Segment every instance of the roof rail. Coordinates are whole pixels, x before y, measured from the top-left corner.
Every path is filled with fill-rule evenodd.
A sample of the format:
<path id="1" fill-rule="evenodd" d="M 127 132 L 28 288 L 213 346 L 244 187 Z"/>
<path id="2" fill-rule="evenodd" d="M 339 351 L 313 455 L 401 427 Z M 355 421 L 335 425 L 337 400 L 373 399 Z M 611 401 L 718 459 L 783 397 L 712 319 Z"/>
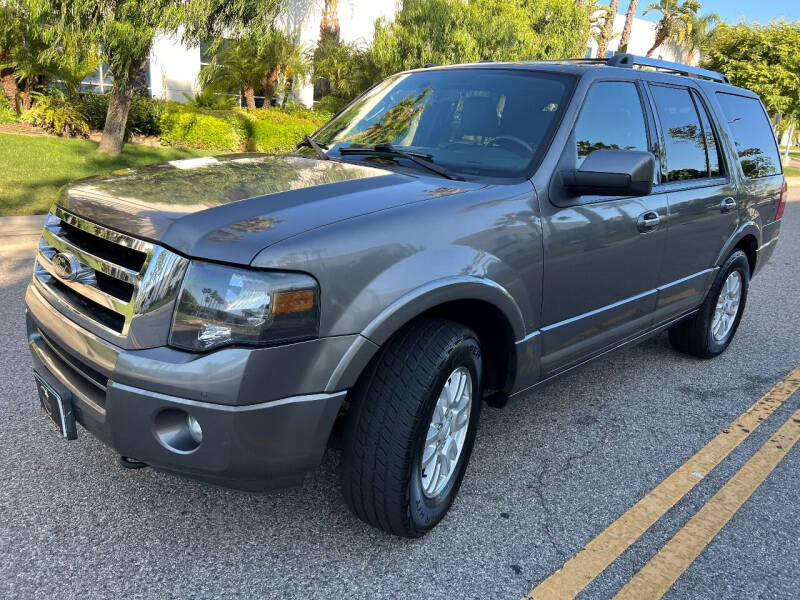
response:
<path id="1" fill-rule="evenodd" d="M 713 71 L 701 68 L 663 60 L 623 53 L 612 55 L 607 59 L 602 59 L 608 66 L 632 68 L 636 66 L 653 68 L 689 76 L 699 77 L 723 83 L 730 84 L 729 79 L 723 74 Z"/>

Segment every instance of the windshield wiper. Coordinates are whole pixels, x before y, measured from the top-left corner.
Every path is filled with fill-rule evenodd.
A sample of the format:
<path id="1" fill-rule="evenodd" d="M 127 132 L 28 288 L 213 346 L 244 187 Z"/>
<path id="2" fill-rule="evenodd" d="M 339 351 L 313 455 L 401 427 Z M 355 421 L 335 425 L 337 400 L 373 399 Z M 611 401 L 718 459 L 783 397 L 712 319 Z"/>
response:
<path id="1" fill-rule="evenodd" d="M 299 148 L 305 146 L 312 148 L 320 159 L 325 160 L 330 160 L 330 158 L 324 150 L 327 149 L 327 145 L 322 145 L 313 140 L 309 135 L 305 135 L 303 139 L 296 147 Z"/>
<path id="2" fill-rule="evenodd" d="M 415 152 L 404 151 L 394 147 L 388 143 L 380 143 L 373 146 L 350 146 L 337 149 L 341 155 L 354 155 L 358 154 L 365 155 L 388 155 L 404 158 L 437 174 L 451 180 L 461 180 L 461 178 L 455 175 L 443 167 L 434 163 L 432 155 Z"/>

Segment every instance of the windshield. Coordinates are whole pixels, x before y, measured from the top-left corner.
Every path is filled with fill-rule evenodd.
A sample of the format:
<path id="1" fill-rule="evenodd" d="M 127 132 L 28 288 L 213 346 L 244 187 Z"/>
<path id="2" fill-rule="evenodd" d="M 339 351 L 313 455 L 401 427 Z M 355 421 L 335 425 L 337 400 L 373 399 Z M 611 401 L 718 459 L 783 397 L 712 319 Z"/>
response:
<path id="1" fill-rule="evenodd" d="M 563 74 L 521 70 L 471 69 L 420 71 L 392 76 L 375 86 L 327 124 L 313 137 L 316 142 L 327 147 L 331 156 L 337 156 L 340 148 L 373 147 L 377 144 L 389 144 L 396 150 L 428 155 L 432 161 L 457 174 L 494 177 L 519 177 L 528 173 L 557 123 L 574 78 Z M 392 159 L 414 166 L 400 157 Z M 365 159 L 380 161 L 386 158 L 372 157 Z"/>

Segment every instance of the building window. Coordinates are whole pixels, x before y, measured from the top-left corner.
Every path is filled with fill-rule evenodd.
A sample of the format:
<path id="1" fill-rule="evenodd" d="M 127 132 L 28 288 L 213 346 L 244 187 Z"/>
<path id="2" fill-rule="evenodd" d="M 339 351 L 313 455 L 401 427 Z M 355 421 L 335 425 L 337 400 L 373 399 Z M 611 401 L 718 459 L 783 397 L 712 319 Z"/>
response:
<path id="1" fill-rule="evenodd" d="M 83 79 L 79 85 L 79 92 L 86 93 L 91 93 L 102 94 L 111 91 L 113 83 L 113 76 L 110 71 L 108 65 L 101 63 L 88 75 Z M 148 86 L 149 84 L 149 68 L 148 70 Z"/>

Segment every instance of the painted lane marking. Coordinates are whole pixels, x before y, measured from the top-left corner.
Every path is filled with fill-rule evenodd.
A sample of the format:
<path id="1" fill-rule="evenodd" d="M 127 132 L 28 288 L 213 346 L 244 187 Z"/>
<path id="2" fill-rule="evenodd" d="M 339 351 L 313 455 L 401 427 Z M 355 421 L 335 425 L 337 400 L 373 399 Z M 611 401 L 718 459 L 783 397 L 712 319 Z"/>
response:
<path id="1" fill-rule="evenodd" d="M 706 476 L 800 387 L 800 365 L 792 371 L 693 456 L 584 547 L 581 551 L 531 591 L 525 598 L 531 600 L 558 600 L 574 597 L 601 573 L 669 510 L 701 481 L 695 473 Z"/>
<path id="2" fill-rule="evenodd" d="M 800 438 L 800 410 L 797 410 L 781 427 L 715 495 L 700 510 L 621 590 L 614 598 L 621 600 L 638 600 L 642 598 L 661 598 L 755 491 L 765 480 Z"/>

